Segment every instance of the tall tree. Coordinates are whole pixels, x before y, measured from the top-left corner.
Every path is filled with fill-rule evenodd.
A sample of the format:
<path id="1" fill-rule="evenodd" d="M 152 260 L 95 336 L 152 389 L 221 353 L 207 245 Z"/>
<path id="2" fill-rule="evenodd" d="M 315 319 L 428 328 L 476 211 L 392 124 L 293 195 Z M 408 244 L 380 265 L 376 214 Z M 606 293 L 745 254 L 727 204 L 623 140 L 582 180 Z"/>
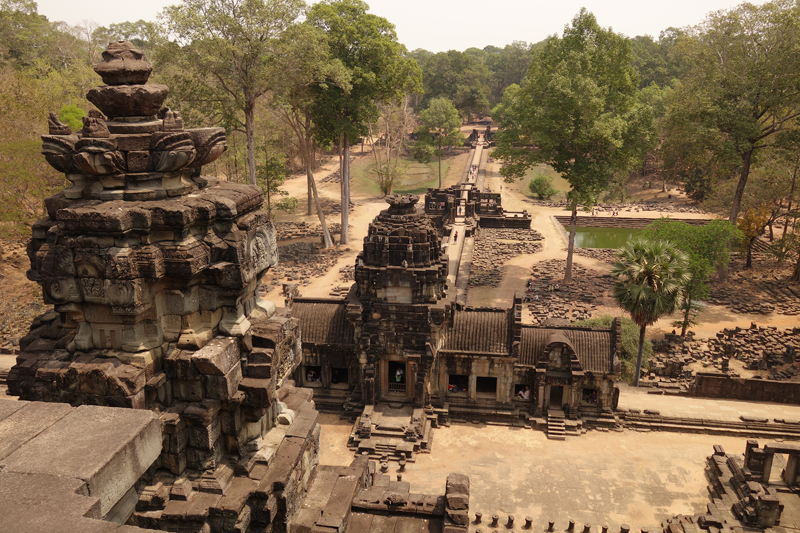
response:
<path id="1" fill-rule="evenodd" d="M 451 100 L 464 117 L 469 117 L 473 113 L 483 113 L 489 109 L 489 71 L 480 54 L 473 50 L 462 53 L 454 50 L 435 54 L 425 60 L 422 71 L 425 94 L 422 104 L 427 105 L 432 98 L 444 97 Z"/>
<path id="2" fill-rule="evenodd" d="M 647 150 L 654 146 L 655 137 L 651 110 L 638 102 L 638 78 L 631 64 L 630 43 L 626 38 L 600 26 L 592 14 L 583 9 L 564 30 L 563 37 L 551 36 L 535 54 L 526 78 L 521 87 L 512 84 L 504 93 L 503 103 L 493 111 L 493 118 L 499 121 L 502 131 L 496 136 L 497 148 L 494 155 L 510 163 L 502 172 L 508 180 L 521 177 L 527 168 L 538 163 L 548 163 L 570 183 L 571 189 L 567 194 L 571 218 L 565 284 L 572 281 L 572 262 L 578 204 L 592 205 L 615 173 L 625 172 L 637 165 Z"/>
<path id="3" fill-rule="evenodd" d="M 207 84 L 210 91 L 224 94 L 243 115 L 247 146 L 248 171 L 250 182 L 256 185 L 255 138 L 254 126 L 256 101 L 271 89 L 275 80 L 272 68 L 275 58 L 275 49 L 283 32 L 294 23 L 304 8 L 303 0 L 183 0 L 181 4 L 167 7 L 161 14 L 170 34 L 175 36 L 185 60 L 184 65 L 199 75 L 192 79 L 194 83 Z"/>
<path id="4" fill-rule="evenodd" d="M 308 13 L 307 22 L 325 32 L 332 57 L 339 60 L 350 73 L 350 91 L 334 85 L 318 86 L 313 112 L 315 128 L 319 139 L 335 145 L 341 143 L 344 151 L 341 172 L 341 244 L 348 244 L 348 219 L 350 199 L 350 144 L 368 133 L 368 125 L 376 121 L 379 115 L 377 103 L 396 101 L 407 92 L 417 92 L 421 86 L 421 74 L 415 61 L 404 57 L 407 49 L 398 42 L 394 26 L 384 18 L 368 13 L 369 6 L 361 0 L 326 0 L 312 6 Z"/>
<path id="5" fill-rule="evenodd" d="M 463 145 L 465 138 L 460 129 L 462 122 L 457 109 L 449 99 L 441 97 L 432 99 L 427 108 L 421 111 L 419 115 L 419 120 L 421 127 L 419 131 L 419 140 L 415 146 L 415 157 L 420 160 L 428 161 L 431 155 L 435 155 L 438 160 L 438 168 L 439 188 L 442 188 L 441 158 L 444 154 L 444 148 Z"/>
<path id="6" fill-rule="evenodd" d="M 413 130 L 416 118 L 410 106 L 410 98 L 407 94 L 399 103 L 380 104 L 381 115 L 377 122 L 371 125 L 369 134 L 372 139 L 380 139 L 378 143 L 373 142 L 372 152 L 375 164 L 374 171 L 378 178 L 381 194 L 386 195 L 392 194 L 394 183 L 405 175 L 408 165 L 401 159 L 405 151 L 408 138 L 408 131 Z"/>
<path id="7" fill-rule="evenodd" d="M 730 247 L 741 238 L 741 232 L 729 221 L 714 220 L 704 225 L 690 225 L 685 222 L 663 218 L 652 223 L 643 231 L 642 236 L 649 240 L 661 240 L 670 242 L 687 255 L 689 278 L 684 289 L 684 300 L 681 305 L 684 315 L 680 325 L 683 338 L 691 321 L 690 313 L 696 301 L 707 296 L 710 290 L 708 280 L 717 268 L 726 268 L 730 261 Z"/>
<path id="8" fill-rule="evenodd" d="M 313 173 L 314 151 L 313 106 L 318 91 L 329 86 L 335 86 L 344 91 L 349 91 L 351 74 L 338 59 L 331 58 L 330 51 L 325 35 L 320 29 L 307 24 L 295 26 L 287 31 L 281 44 L 281 50 L 276 65 L 281 74 L 276 89 L 275 111 L 280 120 L 290 128 L 293 133 L 293 140 L 300 154 L 306 173 L 309 196 L 309 212 L 312 198 L 323 232 L 323 241 L 326 248 L 334 245 L 321 207 Z"/>
<path id="9" fill-rule="evenodd" d="M 633 321 L 640 327 L 639 345 L 635 378 L 635 387 L 639 385 L 642 361 L 642 353 L 645 337 L 646 327 L 654 323 L 661 317 L 675 312 L 683 301 L 684 286 L 689 281 L 688 264 L 688 257 L 667 241 L 652 241 L 637 236 L 618 251 L 617 261 L 612 267 L 612 275 L 617 279 L 613 291 L 615 298 L 622 308 L 629 312 Z"/>
<path id="10" fill-rule="evenodd" d="M 679 41 L 680 50 L 692 63 L 693 67 L 683 81 L 688 94 L 694 93 L 696 97 L 683 99 L 687 108 L 682 111 L 689 125 L 702 131 L 713 129 L 720 133 L 716 151 L 736 153 L 738 163 L 731 173 L 739 174 L 730 210 L 730 221 L 735 222 L 740 212 L 743 193 L 757 154 L 769 144 L 770 139 L 800 115 L 800 64 L 795 60 L 800 54 L 800 8 L 794 0 L 775 0 L 759 6 L 751 3 L 744 3 L 734 8 L 710 14 L 704 23 L 692 29 L 686 38 Z M 689 108 L 694 100 L 708 103 L 698 109 Z"/>

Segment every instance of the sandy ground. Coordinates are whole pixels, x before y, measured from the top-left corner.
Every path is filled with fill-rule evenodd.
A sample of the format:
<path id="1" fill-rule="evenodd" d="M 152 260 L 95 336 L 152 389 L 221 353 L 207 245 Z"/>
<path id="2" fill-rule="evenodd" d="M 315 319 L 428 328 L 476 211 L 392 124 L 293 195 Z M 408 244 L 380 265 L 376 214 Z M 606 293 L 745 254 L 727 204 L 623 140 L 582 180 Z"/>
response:
<path id="1" fill-rule="evenodd" d="M 720 444 L 729 452 L 743 453 L 746 439 L 692 434 L 622 432 L 603 433 L 592 431 L 586 435 L 561 441 L 548 440 L 544 433 L 527 429 L 479 424 L 455 424 L 435 430 L 432 454 L 418 454 L 416 463 L 409 463 L 402 475 L 404 481 L 410 481 L 413 492 L 443 494 L 447 474 L 454 472 L 469 475 L 471 485 L 470 512 L 482 511 L 485 521 L 496 512 L 504 525 L 508 514 L 513 514 L 519 522 L 530 515 L 540 532 L 548 519 L 556 520 L 556 531 L 564 531 L 570 518 L 579 525 L 591 523 L 595 532 L 600 524 L 610 524 L 610 531 L 618 531 L 621 523 L 632 524 L 633 530 L 657 524 L 676 515 L 703 512 L 709 501 L 704 471 L 705 459 L 712 453 L 714 444 Z M 354 456 L 345 446 L 352 425 L 335 416 L 323 414 L 320 464 L 348 465 Z M 394 478 L 398 466 L 391 462 L 389 473 Z"/>

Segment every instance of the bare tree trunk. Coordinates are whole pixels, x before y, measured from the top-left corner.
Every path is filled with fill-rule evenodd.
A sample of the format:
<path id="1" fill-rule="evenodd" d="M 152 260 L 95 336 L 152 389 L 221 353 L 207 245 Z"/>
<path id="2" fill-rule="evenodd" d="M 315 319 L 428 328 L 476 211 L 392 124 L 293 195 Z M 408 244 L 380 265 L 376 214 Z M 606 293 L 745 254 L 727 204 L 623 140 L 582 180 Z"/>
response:
<path id="1" fill-rule="evenodd" d="M 691 296 L 689 296 L 686 303 L 686 308 L 684 314 L 684 319 L 681 332 L 681 337 L 684 339 L 688 328 L 689 320 L 689 315 L 691 311 L 691 305 L 692 301 Z"/>
<path id="2" fill-rule="evenodd" d="M 247 147 L 247 157 L 250 183 L 256 186 L 255 155 L 254 126 L 255 104 L 248 102 L 245 107 L 245 124 Z"/>
<path id="3" fill-rule="evenodd" d="M 333 247 L 333 242 L 330 235 L 322 209 L 320 204 L 316 186 L 312 171 L 309 165 L 307 168 L 307 176 L 311 184 L 313 195 L 318 217 L 322 227 L 324 244 L 325 248 L 329 248 Z"/>
<path id="4" fill-rule="evenodd" d="M 742 168 L 735 192 L 732 204 L 732 208 L 730 218 L 731 223 L 735 224 L 739 214 L 742 198 L 749 174 L 752 156 L 752 150 L 751 150 L 742 155 Z"/>
<path id="5" fill-rule="evenodd" d="M 573 205 L 570 220 L 570 230 L 568 242 L 568 251 L 565 275 L 564 280 L 564 284 L 570 284 L 572 281 L 572 269 L 574 246 L 576 232 L 577 214 L 577 205 Z"/>
<path id="6" fill-rule="evenodd" d="M 344 134 L 344 143 L 343 166 L 341 178 L 341 219 L 340 244 L 348 244 L 349 205 L 350 203 L 350 145 L 348 135 Z"/>
<path id="7" fill-rule="evenodd" d="M 800 155 L 795 164 L 792 175 L 792 183 L 789 195 L 788 201 L 787 212 L 791 212 L 792 203 L 794 195 L 796 185 L 796 181 L 798 172 L 800 165 Z M 787 218 L 784 224 L 782 236 L 786 235 L 787 228 L 789 224 L 789 219 Z"/>
<path id="8" fill-rule="evenodd" d="M 643 348 L 645 340 L 645 334 L 646 326 L 642 325 L 640 328 L 640 333 L 638 349 L 637 357 L 637 361 L 635 375 L 635 379 L 634 386 L 638 388 L 640 377 L 642 364 L 643 354 Z"/>
<path id="9" fill-rule="evenodd" d="M 307 172 L 307 215 L 311 216 L 312 212 L 312 204 L 313 200 L 312 185 L 312 178 Z M 307 165 L 308 168 L 311 165 Z"/>

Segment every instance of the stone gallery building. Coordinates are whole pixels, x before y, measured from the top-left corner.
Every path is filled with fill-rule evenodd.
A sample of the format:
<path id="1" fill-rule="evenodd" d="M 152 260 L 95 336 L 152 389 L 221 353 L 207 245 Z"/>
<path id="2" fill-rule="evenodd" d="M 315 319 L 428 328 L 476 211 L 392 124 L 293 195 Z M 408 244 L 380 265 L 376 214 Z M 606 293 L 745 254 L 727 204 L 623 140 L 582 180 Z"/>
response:
<path id="1" fill-rule="evenodd" d="M 567 419 L 608 419 L 619 396 L 615 384 L 619 376 L 620 323 L 616 320 L 610 328 L 536 327 L 521 324 L 521 300 L 516 297 L 509 308 L 463 308 L 452 301 L 453 287 L 447 286 L 448 260 L 432 218 L 416 211 L 417 196 L 388 196 L 389 207 L 371 223 L 355 268 L 355 283 L 345 300 L 293 299 L 292 315 L 301 321 L 303 362 L 295 377 L 298 383 L 315 388 L 315 400 L 319 409 L 342 410 L 384 402 L 413 404 L 416 408 L 433 407 L 443 416 L 516 420 L 547 417 L 548 410 L 562 412 Z"/>

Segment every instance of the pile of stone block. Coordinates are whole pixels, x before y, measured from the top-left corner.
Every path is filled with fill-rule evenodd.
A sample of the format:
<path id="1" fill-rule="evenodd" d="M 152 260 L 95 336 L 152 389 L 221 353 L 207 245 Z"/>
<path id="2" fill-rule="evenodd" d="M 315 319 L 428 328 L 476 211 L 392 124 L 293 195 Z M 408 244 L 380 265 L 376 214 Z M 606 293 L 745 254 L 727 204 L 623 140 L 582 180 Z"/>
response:
<path id="1" fill-rule="evenodd" d="M 303 239 L 311 237 L 322 237 L 322 229 L 320 224 L 314 224 L 306 222 L 279 222 L 275 224 L 278 241 L 285 241 L 297 239 Z M 329 223 L 328 227 L 330 234 L 336 234 L 340 233 L 341 227 L 340 223 Z"/>
<path id="2" fill-rule="evenodd" d="M 531 270 L 530 285 L 526 287 L 523 301 L 527 304 L 533 324 L 543 324 L 546 320 L 554 318 L 575 321 L 591 318 L 601 298 L 610 298 L 614 283 L 612 277 L 573 263 L 573 279 L 571 284 L 565 285 L 563 281 L 566 264 L 565 260 L 546 260 L 534 264 Z"/>
<path id="3" fill-rule="evenodd" d="M 462 474 L 452 473 L 448 475 L 446 483 L 445 504 L 444 533 L 466 533 L 469 529 L 469 506 L 470 486 L 468 476 Z"/>
<path id="4" fill-rule="evenodd" d="M 748 370 L 774 370 L 768 375 L 775 379 L 792 379 L 798 372 L 791 365 L 798 362 L 800 354 L 800 327 L 788 328 L 781 330 L 774 326 L 762 327 L 752 324 L 749 328 L 725 328 L 712 339 L 696 339 L 691 333 L 685 340 L 676 335 L 667 335 L 664 340 L 656 343 L 651 365 L 656 375 L 674 378 L 691 376 L 691 372 L 686 368 L 693 363 L 701 363 L 703 368 L 714 369 L 723 372 L 729 372 L 729 359 L 736 359 L 743 362 Z"/>
<path id="5" fill-rule="evenodd" d="M 254 527 L 269 530 L 282 527 L 299 508 L 310 485 L 318 460 L 320 428 L 309 390 L 296 388 L 288 384 L 278 390 L 272 407 L 279 413 L 272 426 L 270 417 L 254 420 L 225 413 L 224 404 L 205 402 L 201 405 L 194 404 L 184 410 L 182 419 L 188 419 L 185 428 L 177 428 L 175 433 L 165 432 L 164 439 L 171 441 L 185 432 L 190 455 L 194 445 L 204 449 L 218 432 L 226 438 L 225 431 L 236 425 L 251 426 L 252 433 L 260 436 L 237 454 L 222 455 L 215 461 L 188 471 L 195 473 L 179 475 L 158 470 L 146 479 L 148 483 L 140 495 L 132 521 L 140 527 L 176 531 L 247 531 Z M 267 424 L 265 431 L 258 427 Z"/>
<path id="6" fill-rule="evenodd" d="M 726 282 L 713 282 L 708 302 L 712 304 L 725 306 L 735 313 L 768 315 L 773 313 L 794 316 L 800 314 L 800 287 L 786 281 L 791 271 L 791 265 L 787 262 L 780 266 L 773 260 L 760 254 L 754 254 L 753 269 L 745 269 L 741 258 L 735 256 Z"/>
<path id="7" fill-rule="evenodd" d="M 469 283 L 469 287 L 486 286 L 497 287 L 502 279 L 504 263 L 520 255 L 537 253 L 543 249 L 539 241 L 543 240 L 542 235 L 535 230 L 503 228 L 481 228 L 475 237 Z"/>

